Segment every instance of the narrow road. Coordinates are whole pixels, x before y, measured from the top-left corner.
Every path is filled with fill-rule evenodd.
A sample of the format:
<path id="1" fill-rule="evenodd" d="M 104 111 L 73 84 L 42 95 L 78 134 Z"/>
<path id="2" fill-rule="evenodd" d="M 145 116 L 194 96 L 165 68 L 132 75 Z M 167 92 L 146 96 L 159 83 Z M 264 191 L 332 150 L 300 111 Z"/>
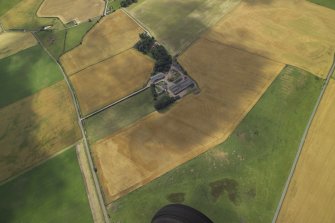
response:
<path id="1" fill-rule="evenodd" d="M 75 107 L 77 117 L 79 126 L 80 127 L 83 139 L 85 151 L 87 155 L 91 171 L 95 185 L 97 194 L 99 199 L 100 207 L 103 213 L 105 221 L 105 223 L 109 223 L 109 218 L 107 212 L 106 206 L 104 205 L 104 201 L 102 195 L 102 191 L 101 191 L 99 182 L 95 171 L 94 170 L 94 166 L 92 158 L 89 150 L 86 133 L 84 129 L 80 113 L 80 109 L 78 101 L 74 90 L 71 84 L 70 83 L 69 79 L 65 73 L 62 66 L 59 63 L 50 53 L 44 46 L 41 41 L 35 33 L 31 33 L 34 35 L 38 42 L 48 55 L 52 58 L 59 68 L 70 91 L 72 98 L 73 103 Z"/>
<path id="2" fill-rule="evenodd" d="M 313 111 L 311 115 L 308 123 L 305 129 L 305 131 L 302 138 L 292 167 L 286 183 L 280 200 L 273 219 L 271 223 L 276 223 L 286 195 L 292 179 L 296 168 L 304 145 L 310 128 L 321 102 L 330 80 L 335 69 L 335 54 L 334 56 L 334 60 L 331 68 L 328 74 L 324 85 L 322 89 L 320 94 Z"/>
<path id="3" fill-rule="evenodd" d="M 113 102 L 113 103 L 106 106 L 86 116 L 80 119 L 83 120 L 87 119 L 109 108 L 130 98 L 131 97 L 132 97 L 144 91 L 150 87 L 148 84 L 147 86 L 127 96 L 118 100 L 119 101 Z"/>
<path id="4" fill-rule="evenodd" d="M 104 215 L 101 208 L 100 207 L 99 198 L 98 198 L 93 178 L 90 169 L 87 155 L 84 149 L 84 145 L 81 143 L 77 145 L 76 150 L 77 155 L 80 167 L 85 184 L 90 206 L 92 211 L 93 218 L 95 223 L 103 223 L 104 221 Z"/>

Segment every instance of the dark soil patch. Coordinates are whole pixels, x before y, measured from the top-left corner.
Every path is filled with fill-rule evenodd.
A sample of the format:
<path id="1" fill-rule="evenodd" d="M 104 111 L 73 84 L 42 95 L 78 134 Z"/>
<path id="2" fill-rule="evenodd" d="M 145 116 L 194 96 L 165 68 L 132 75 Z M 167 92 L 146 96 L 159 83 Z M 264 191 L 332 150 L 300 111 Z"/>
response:
<path id="1" fill-rule="evenodd" d="M 238 183 L 234 179 L 230 179 L 227 178 L 220 180 L 210 183 L 209 185 L 211 189 L 211 195 L 214 197 L 215 201 L 226 191 L 228 195 L 229 200 L 236 204 L 238 196 L 238 189 L 237 191 Z"/>
<path id="2" fill-rule="evenodd" d="M 172 193 L 167 196 L 167 200 L 173 203 L 183 203 L 185 199 L 185 193 Z"/>

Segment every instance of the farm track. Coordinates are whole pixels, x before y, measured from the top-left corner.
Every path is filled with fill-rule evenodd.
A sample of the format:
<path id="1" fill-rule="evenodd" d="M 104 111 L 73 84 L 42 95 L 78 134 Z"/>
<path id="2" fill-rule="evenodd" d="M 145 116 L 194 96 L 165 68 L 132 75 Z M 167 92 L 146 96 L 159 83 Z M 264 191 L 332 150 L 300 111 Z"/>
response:
<path id="1" fill-rule="evenodd" d="M 95 186 L 93 178 L 90 169 L 87 155 L 83 147 L 83 143 L 81 143 L 76 146 L 76 150 L 77 156 L 84 181 L 85 181 L 86 192 L 88 197 L 90 206 L 92 211 L 93 217 L 95 223 L 100 223 L 104 222 L 104 217 L 101 207 L 100 209 L 99 199 L 97 195 Z"/>
<path id="2" fill-rule="evenodd" d="M 302 138 L 293 164 L 289 175 L 286 183 L 280 200 L 273 219 L 271 223 L 276 223 L 280 212 L 287 193 L 292 179 L 296 168 L 306 140 L 309 131 L 316 114 L 321 103 L 322 99 L 324 95 L 333 73 L 334 73 L 335 69 L 335 54 L 334 56 L 334 60 L 330 70 L 328 74 L 324 85 L 322 89 L 319 97 L 317 101 L 314 109 L 311 115 Z"/>
<path id="3" fill-rule="evenodd" d="M 71 93 L 72 98 L 75 108 L 79 126 L 80 127 L 83 138 L 84 145 L 85 151 L 87 155 L 91 171 L 95 185 L 97 194 L 99 199 L 100 207 L 103 213 L 104 217 L 104 221 L 105 223 L 109 223 L 109 219 L 106 208 L 104 204 L 102 193 L 98 179 L 95 171 L 94 170 L 94 166 L 92 158 L 89 150 L 86 133 L 85 129 L 84 129 L 81 117 L 80 112 L 79 102 L 78 101 L 74 90 L 71 84 L 70 83 L 69 79 L 65 73 L 63 68 L 56 59 L 52 56 L 35 33 L 31 33 L 34 35 L 38 42 L 47 53 L 54 61 L 60 69 L 66 83 Z"/>

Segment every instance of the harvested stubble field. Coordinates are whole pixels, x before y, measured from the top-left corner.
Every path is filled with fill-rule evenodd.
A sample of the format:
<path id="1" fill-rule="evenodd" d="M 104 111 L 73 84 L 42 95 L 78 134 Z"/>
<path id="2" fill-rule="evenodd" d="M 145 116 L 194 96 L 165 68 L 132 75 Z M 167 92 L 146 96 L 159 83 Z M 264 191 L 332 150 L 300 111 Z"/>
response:
<path id="1" fill-rule="evenodd" d="M 324 78 L 325 77 L 332 62 L 335 45 L 335 11 L 304 1 L 278 0 L 273 0 L 263 4 L 257 3 L 243 2 L 230 14 L 224 19 L 219 22 L 214 28 L 210 30 L 209 39 L 216 41 L 260 55 L 265 56 L 274 60 L 293 65 L 309 71 L 314 74 Z"/>
<path id="2" fill-rule="evenodd" d="M 258 100 L 280 71 L 284 65 L 235 49 L 201 39 L 185 52 L 180 59 L 181 63 L 198 83 L 201 90 L 201 94 L 186 97 L 164 113 L 155 112 L 107 138 L 99 141 L 92 147 L 94 159 L 99 170 L 98 172 L 105 194 L 106 204 L 160 176 L 170 170 L 202 153 L 226 139 Z M 127 174 L 123 173 L 127 169 Z"/>
<path id="3" fill-rule="evenodd" d="M 0 214 L 2 222 L 11 223 L 33 222 L 35 223 L 50 222 L 70 222 L 93 223 L 93 221 L 82 177 L 75 150 L 71 148 L 24 174 L 0 186 Z"/>
<path id="4" fill-rule="evenodd" d="M 334 114 L 335 108 L 335 81 L 331 80 L 319 107 L 310 129 L 290 185 L 277 221 L 279 223 L 312 223 L 316 222 L 329 223 L 335 222 L 335 214 L 334 210 L 335 202 L 335 181 L 334 177 L 335 161 L 335 152 L 334 148 L 335 142 L 334 136 L 335 126 L 335 118 Z"/>
<path id="5" fill-rule="evenodd" d="M 91 18 L 99 16 L 103 14 L 105 3 L 105 1 L 101 0 L 60 0 L 56 1 L 52 0 L 45 0 L 42 4 L 37 13 L 38 17 L 57 17 L 65 24 L 74 20 L 81 22 L 86 21 Z"/>
<path id="6" fill-rule="evenodd" d="M 194 0 L 190 1 L 180 0 L 147 0 L 139 4 L 136 4 L 130 8 L 130 13 L 145 25 L 161 43 L 165 45 L 169 51 L 173 54 L 179 53 L 193 41 L 197 39 L 202 32 L 213 25 L 238 5 L 241 0 Z"/>
<path id="7" fill-rule="evenodd" d="M 77 124 L 75 112 L 70 94 L 64 81 L 62 81 L 31 96 L 8 106 L 4 108 L 0 109 L 0 143 L 1 147 L 0 156 L 0 182 L 34 165 L 59 151 L 67 146 L 71 145 L 79 139 L 81 135 Z"/>
<path id="8" fill-rule="evenodd" d="M 220 223 L 224 222 L 235 223 L 247 222 L 254 223 L 267 223 L 271 222 L 297 150 L 304 130 L 324 82 L 324 81 L 307 72 L 292 66 L 286 66 L 261 98 L 226 141 L 204 153 L 144 186 L 112 203 L 109 207 L 109 213 L 114 222 L 126 222 L 147 223 L 159 208 L 171 203 L 183 203 L 191 206 L 201 211 L 207 215 L 215 222 Z"/>
<path id="9" fill-rule="evenodd" d="M 75 48 L 62 56 L 60 60 L 67 74 L 71 75 L 90 66 L 107 59 L 133 47 L 139 38 L 138 34 L 144 31 L 130 18 L 123 12 L 120 10 L 111 15 L 104 17 L 84 38 L 81 45 Z"/>
<path id="10" fill-rule="evenodd" d="M 39 30 L 42 26 L 51 25 L 56 29 L 60 29 L 64 27 L 62 23 L 58 18 L 43 18 L 37 17 L 36 13 L 44 0 L 24 0 L 18 1 L 14 1 L 18 3 L 10 6 L 12 7 L 7 9 L 9 10 L 0 16 L 0 20 L 2 24 L 6 30 L 11 29 L 28 29 Z"/>
<path id="11" fill-rule="evenodd" d="M 148 81 L 153 67 L 153 61 L 136 50 L 131 49 L 124 52 L 99 63 L 89 67 L 75 74 L 70 77 L 72 83 L 76 91 L 81 108 L 82 113 L 86 115 L 102 107 L 112 103 L 144 87 Z"/>
<path id="12" fill-rule="evenodd" d="M 37 44 L 37 42 L 33 35 L 30 33 L 21 33 L 7 32 L 5 33 L 1 33 L 0 36 L 0 59 L 7 57 L 16 53 L 20 51 L 31 47 Z"/>

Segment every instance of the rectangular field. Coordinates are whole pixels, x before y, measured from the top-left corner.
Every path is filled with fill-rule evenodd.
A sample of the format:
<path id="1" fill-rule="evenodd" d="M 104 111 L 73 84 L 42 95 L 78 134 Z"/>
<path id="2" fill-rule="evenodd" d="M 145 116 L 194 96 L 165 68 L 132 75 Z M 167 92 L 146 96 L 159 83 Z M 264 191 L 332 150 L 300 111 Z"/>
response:
<path id="1" fill-rule="evenodd" d="M 117 104 L 110 108 L 102 112 L 97 114 L 90 118 L 85 121 L 85 126 L 87 130 L 90 143 L 94 143 L 98 140 L 106 137 L 129 125 L 147 115 L 155 111 L 154 106 L 154 102 L 152 94 L 150 88 L 122 102 Z"/>
<path id="2" fill-rule="evenodd" d="M 106 204 L 158 177 L 177 166 L 204 152 L 215 145 L 225 140 L 254 105 L 272 82 L 284 65 L 241 51 L 201 39 L 185 52 L 180 59 L 181 63 L 197 82 L 201 90 L 201 94 L 188 96 L 180 101 L 168 111 L 164 113 L 153 113 L 132 125 L 94 144 L 92 149 L 98 172 L 106 197 Z M 123 174 L 126 168 L 128 174 Z"/>
<path id="3" fill-rule="evenodd" d="M 62 56 L 60 60 L 67 74 L 71 75 L 90 66 L 107 59 L 133 47 L 139 38 L 138 34 L 144 31 L 130 18 L 120 10 L 112 14 L 103 18 L 84 38 L 81 45 L 75 48 Z"/>
<path id="4" fill-rule="evenodd" d="M 7 32 L 5 33 L 1 33 L 0 36 L 0 59 L 4 58 L 19 52 L 23 50 L 31 47 L 37 44 L 37 42 L 33 35 L 30 33 L 21 33 Z"/>
<path id="5" fill-rule="evenodd" d="M 75 20 L 78 22 L 83 22 L 88 20 L 88 19 L 103 15 L 104 10 L 105 2 L 104 0 L 75 0 L 77 1 L 69 0 L 60 0 L 56 1 L 52 0 L 44 0 L 44 1 L 36 14 L 40 17 L 57 17 L 65 24 Z"/>
<path id="6" fill-rule="evenodd" d="M 64 27 L 61 21 L 57 18 L 39 18 L 36 14 L 40 6 L 44 0 L 21 0 L 7 11 L 0 16 L 0 20 L 2 24 L 6 30 L 13 29 L 21 29 L 34 30 L 38 31 L 42 26 L 52 25 L 56 29 L 60 29 Z"/>
<path id="7" fill-rule="evenodd" d="M 133 49 L 131 49 L 124 52 L 99 63 L 89 67 L 71 76 L 70 78 L 76 92 L 81 108 L 82 113 L 86 115 L 118 100 L 146 86 L 150 76 L 153 66 L 153 62 L 150 58 L 145 56 L 141 53 Z"/>
<path id="8" fill-rule="evenodd" d="M 183 203 L 191 206 L 203 212 L 215 222 L 220 223 L 226 222 L 237 223 L 243 222 L 258 223 L 267 223 L 271 221 L 299 144 L 303 132 L 322 86 L 323 81 L 301 70 L 288 66 L 281 73 L 266 92 L 227 140 L 214 148 L 135 191 L 112 203 L 109 209 L 110 216 L 116 222 L 127 222 L 148 223 L 158 209 L 170 203 Z"/>
<path id="9" fill-rule="evenodd" d="M 325 78 L 332 63 L 334 54 L 335 42 L 335 12 L 326 8 L 315 5 L 305 1 L 277 0 L 271 0 L 267 4 L 243 2 L 228 16 L 217 24 L 214 28 L 209 31 L 208 38 L 212 41 L 217 41 L 259 55 L 281 62 L 294 65 L 321 77 Z"/>
<path id="10" fill-rule="evenodd" d="M 130 10 L 131 14 L 148 28 L 158 40 L 160 42 L 165 45 L 172 55 L 183 51 L 188 45 L 199 37 L 202 32 L 216 23 L 221 18 L 232 10 L 241 0 L 194 0 L 190 1 L 178 0 L 147 0 L 140 4 L 135 4 Z"/>
<path id="11" fill-rule="evenodd" d="M 40 45 L 38 45 L 22 51 L 14 55 L 0 60 L 0 68 L 1 72 L 0 79 L 0 108 L 15 102 L 23 98 L 31 95 L 63 79 L 61 72 L 54 61 L 47 54 Z"/>
<path id="12" fill-rule="evenodd" d="M 335 222 L 335 214 L 334 210 L 335 202 L 335 180 L 334 176 L 335 162 L 335 153 L 334 149 L 335 141 L 334 137 L 335 125 L 335 81 L 331 80 L 319 107 L 310 129 L 290 185 L 277 221 L 279 223 L 312 223 L 316 222 L 329 223 Z"/>
<path id="13" fill-rule="evenodd" d="M 0 154 L 0 182 L 12 176 L 17 174 L 30 167 L 51 156 L 67 146 L 71 145 L 80 139 L 81 135 L 79 130 L 72 100 L 65 81 L 61 81 L 29 97 L 12 104 L 4 108 L 0 109 L 0 143 L 1 147 Z"/>
<path id="14" fill-rule="evenodd" d="M 93 221 L 86 193 L 84 184 L 74 148 L 71 148 L 54 158 L 11 181 L 0 186 L 0 211 L 1 221 L 9 223 L 36 222 L 72 222 L 93 223 Z"/>

